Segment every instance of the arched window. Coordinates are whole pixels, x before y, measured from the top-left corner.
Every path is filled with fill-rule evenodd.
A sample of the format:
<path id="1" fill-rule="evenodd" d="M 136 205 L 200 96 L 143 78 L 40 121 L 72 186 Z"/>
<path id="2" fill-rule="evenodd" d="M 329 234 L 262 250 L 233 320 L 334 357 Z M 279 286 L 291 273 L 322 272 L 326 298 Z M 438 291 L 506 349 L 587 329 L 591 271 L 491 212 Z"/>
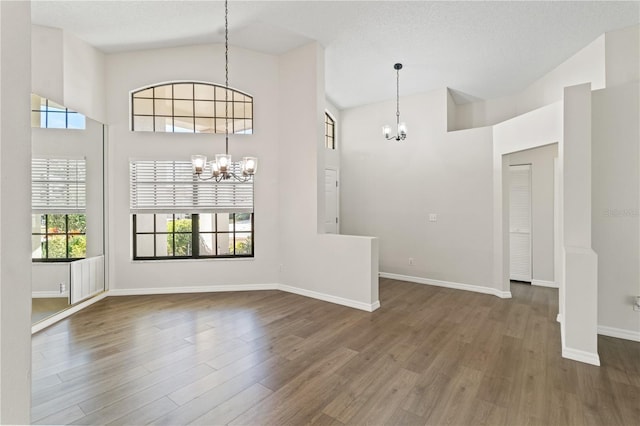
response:
<path id="1" fill-rule="evenodd" d="M 131 125 L 133 131 L 172 132 L 201 133 L 225 133 L 225 118 L 228 118 L 228 133 L 243 134 L 253 134 L 253 98 L 245 93 L 230 88 L 225 98 L 226 87 L 209 83 L 195 82 L 172 82 L 144 88 L 133 92 L 131 96 L 131 112 L 132 116 Z M 229 105 L 224 105 L 227 98 Z"/>

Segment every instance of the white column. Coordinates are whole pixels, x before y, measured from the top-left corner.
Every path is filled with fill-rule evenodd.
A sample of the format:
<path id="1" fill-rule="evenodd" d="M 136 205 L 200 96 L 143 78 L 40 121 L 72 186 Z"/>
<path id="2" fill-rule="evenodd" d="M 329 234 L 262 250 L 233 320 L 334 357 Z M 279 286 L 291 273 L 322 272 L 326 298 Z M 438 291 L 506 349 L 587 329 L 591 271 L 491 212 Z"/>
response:
<path id="1" fill-rule="evenodd" d="M 31 270 L 30 247 L 31 220 L 30 195 L 30 164 L 31 152 L 30 117 L 31 65 L 31 23 L 29 2 L 1 2 L 0 3 L 0 424 L 30 424 L 31 356 Z"/>
<path id="2" fill-rule="evenodd" d="M 564 139 L 562 160 L 564 189 L 563 194 L 564 286 L 562 335 L 563 339 L 562 353 L 564 357 L 596 365 L 600 365 L 597 350 L 597 284 L 597 256 L 591 246 L 591 84 L 580 85 L 564 88 Z"/>

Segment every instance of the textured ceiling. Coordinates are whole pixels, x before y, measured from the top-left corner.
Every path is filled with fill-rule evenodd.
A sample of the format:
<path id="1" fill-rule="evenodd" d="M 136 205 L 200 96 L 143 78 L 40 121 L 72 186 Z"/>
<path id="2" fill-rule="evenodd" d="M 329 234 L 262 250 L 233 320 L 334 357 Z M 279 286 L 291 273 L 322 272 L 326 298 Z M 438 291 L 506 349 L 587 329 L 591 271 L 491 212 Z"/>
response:
<path id="1" fill-rule="evenodd" d="M 603 33 L 640 23 L 640 1 L 618 2 L 523 2 L 329 1 L 231 1 L 229 5 L 230 44 L 277 55 L 315 39 L 326 47 L 326 89 L 328 97 L 342 109 L 395 97 L 395 61 L 405 64 L 401 74 L 401 95 L 408 95 L 447 86 L 474 98 L 490 99 L 517 92 L 552 69 Z M 32 16 L 34 24 L 62 28 L 107 53 L 161 47 L 222 41 L 224 3 L 219 1 L 33 1 Z"/>

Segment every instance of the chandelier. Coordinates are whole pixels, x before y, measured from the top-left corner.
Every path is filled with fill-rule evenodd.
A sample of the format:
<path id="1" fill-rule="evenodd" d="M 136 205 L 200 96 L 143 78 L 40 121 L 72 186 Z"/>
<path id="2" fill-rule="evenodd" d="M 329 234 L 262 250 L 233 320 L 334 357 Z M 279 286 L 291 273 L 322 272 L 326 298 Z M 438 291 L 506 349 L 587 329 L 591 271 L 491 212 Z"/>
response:
<path id="1" fill-rule="evenodd" d="M 397 63 L 393 66 L 396 71 L 397 83 L 397 95 L 396 99 L 397 103 L 396 118 L 396 135 L 391 137 L 391 127 L 388 125 L 383 126 L 383 131 L 384 137 L 388 140 L 394 139 L 397 141 L 404 140 L 407 135 L 407 127 L 405 123 L 400 121 L 399 96 L 399 70 L 403 68 L 401 63 Z"/>
<path id="2" fill-rule="evenodd" d="M 201 180 L 214 180 L 217 182 L 230 179 L 243 182 L 250 180 L 257 170 L 257 163 L 258 161 L 256 157 L 244 157 L 240 163 L 240 171 L 236 172 L 237 168 L 232 159 L 229 153 L 229 63 L 228 54 L 229 50 L 228 35 L 228 0 L 225 0 L 225 154 L 215 154 L 215 161 L 210 162 L 211 170 L 211 175 L 207 177 L 203 176 L 207 163 L 207 157 L 204 155 L 192 155 L 191 159 L 194 174 Z"/>

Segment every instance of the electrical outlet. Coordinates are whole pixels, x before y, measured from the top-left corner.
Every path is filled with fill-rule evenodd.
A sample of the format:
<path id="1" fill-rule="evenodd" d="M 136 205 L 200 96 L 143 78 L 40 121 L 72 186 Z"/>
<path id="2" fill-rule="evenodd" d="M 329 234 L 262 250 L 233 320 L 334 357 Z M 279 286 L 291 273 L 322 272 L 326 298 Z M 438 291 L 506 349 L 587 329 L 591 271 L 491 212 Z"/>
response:
<path id="1" fill-rule="evenodd" d="M 409 265 L 412 266 L 416 263 L 415 262 L 414 258 L 411 257 L 407 260 L 409 261 Z"/>
<path id="2" fill-rule="evenodd" d="M 66 292 L 66 284 L 64 283 L 60 283 L 60 285 L 59 283 L 60 293 L 62 293 Z"/>

